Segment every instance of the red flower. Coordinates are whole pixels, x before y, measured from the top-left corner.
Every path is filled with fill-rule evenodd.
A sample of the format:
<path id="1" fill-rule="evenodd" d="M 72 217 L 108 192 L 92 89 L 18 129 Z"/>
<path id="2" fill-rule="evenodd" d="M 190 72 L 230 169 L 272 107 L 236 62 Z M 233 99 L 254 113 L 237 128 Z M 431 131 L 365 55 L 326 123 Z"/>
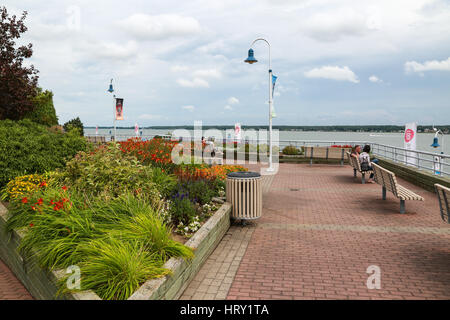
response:
<path id="1" fill-rule="evenodd" d="M 39 187 L 43 188 L 41 187 L 46 187 L 47 185 L 46 181 L 42 181 L 39 186 Z"/>
<path id="2" fill-rule="evenodd" d="M 41 198 L 39 198 L 37 203 L 35 204 L 42 205 L 43 203 L 43 199 Z"/>
<path id="3" fill-rule="evenodd" d="M 25 203 L 29 202 L 28 201 L 27 197 L 23 197 L 25 198 L 22 198 L 21 202 L 25 204 Z"/>
<path id="4" fill-rule="evenodd" d="M 36 207 L 32 206 L 31 205 L 32 210 L 36 211 Z"/>
<path id="5" fill-rule="evenodd" d="M 68 187 L 67 186 L 63 186 L 62 189 L 65 191 L 67 191 Z"/>
<path id="6" fill-rule="evenodd" d="M 30 223 L 29 226 L 32 227 L 35 225 L 32 223 Z"/>

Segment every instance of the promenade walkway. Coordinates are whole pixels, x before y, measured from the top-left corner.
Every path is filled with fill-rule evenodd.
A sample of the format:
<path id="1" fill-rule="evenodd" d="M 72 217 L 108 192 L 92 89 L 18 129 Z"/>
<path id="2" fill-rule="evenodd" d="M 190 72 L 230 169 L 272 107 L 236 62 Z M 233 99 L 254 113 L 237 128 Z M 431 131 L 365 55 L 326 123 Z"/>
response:
<path id="1" fill-rule="evenodd" d="M 440 220 L 437 196 L 400 179 L 399 183 L 425 197 L 425 202 L 411 201 L 406 203 L 406 214 L 399 214 L 399 201 L 388 193 L 386 202 L 381 199 L 381 187 L 376 184 L 361 184 L 360 179 L 355 179 L 349 166 L 293 164 L 280 164 L 280 170 L 273 180 L 270 190 L 264 197 L 263 216 L 255 223 L 245 226 L 233 225 L 198 274 L 179 299 L 450 299 L 450 227 Z M 381 289 L 367 289 L 368 266 L 378 266 L 381 272 Z"/>

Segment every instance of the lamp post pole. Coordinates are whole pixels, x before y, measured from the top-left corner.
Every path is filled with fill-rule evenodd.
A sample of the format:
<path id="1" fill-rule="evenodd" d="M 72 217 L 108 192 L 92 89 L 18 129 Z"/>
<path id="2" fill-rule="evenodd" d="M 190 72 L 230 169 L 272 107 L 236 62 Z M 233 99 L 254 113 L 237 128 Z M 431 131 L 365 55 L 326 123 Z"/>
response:
<path id="1" fill-rule="evenodd" d="M 245 62 L 252 64 L 258 61 L 253 57 L 253 50 L 251 49 L 255 43 L 259 41 L 263 41 L 268 45 L 269 51 L 269 71 L 268 69 L 269 77 L 269 168 L 266 170 L 270 172 L 274 171 L 273 164 L 273 155 L 272 124 L 272 109 L 273 103 L 272 80 L 271 57 L 271 48 L 270 44 L 266 39 L 262 38 L 257 38 L 259 39 L 254 40 L 250 48 L 249 52 L 249 57 Z M 250 55 L 250 50 L 252 51 Z"/>
<path id="2" fill-rule="evenodd" d="M 113 95 L 113 107 L 114 119 L 113 117 L 114 125 L 114 140 L 116 143 L 116 103 L 115 99 L 116 97 L 117 96 Z M 111 79 L 110 85 L 108 90 L 106 90 L 110 93 L 112 93 L 114 92 L 113 85 L 113 79 Z"/>

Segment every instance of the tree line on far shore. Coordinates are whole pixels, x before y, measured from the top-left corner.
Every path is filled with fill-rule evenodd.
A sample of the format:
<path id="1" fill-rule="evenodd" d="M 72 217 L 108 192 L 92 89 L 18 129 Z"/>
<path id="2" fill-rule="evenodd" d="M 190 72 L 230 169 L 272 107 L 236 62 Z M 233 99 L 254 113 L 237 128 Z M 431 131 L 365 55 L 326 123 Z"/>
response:
<path id="1" fill-rule="evenodd" d="M 282 131 L 324 131 L 347 132 L 403 132 L 406 126 L 392 125 L 340 125 L 318 126 L 302 126 L 280 125 L 276 125 L 272 128 Z M 143 127 L 140 129 L 174 130 L 179 129 L 194 130 L 194 126 L 186 125 L 181 125 L 179 126 L 151 126 Z M 234 126 L 226 125 L 211 126 L 203 125 L 201 129 L 205 130 L 212 129 L 225 130 L 234 129 Z M 424 132 L 433 132 L 433 126 L 431 125 L 418 125 L 417 130 L 419 133 Z M 243 125 L 242 129 L 248 130 L 249 129 L 268 129 L 268 126 L 262 125 L 257 125 L 249 126 Z M 450 125 L 436 125 L 434 127 L 441 130 L 446 134 L 450 134 Z M 134 125 L 129 127 L 116 127 L 119 129 L 134 129 Z M 99 126 L 98 129 L 110 129 L 113 127 L 107 126 Z M 96 128 L 94 127 L 84 127 L 87 128 Z"/>

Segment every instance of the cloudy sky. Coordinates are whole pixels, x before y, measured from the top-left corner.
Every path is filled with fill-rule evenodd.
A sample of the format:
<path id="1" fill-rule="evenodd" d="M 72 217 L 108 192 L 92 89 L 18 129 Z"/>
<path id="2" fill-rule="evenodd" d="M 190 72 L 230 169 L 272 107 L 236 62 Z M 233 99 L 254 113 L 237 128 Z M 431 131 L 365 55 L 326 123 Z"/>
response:
<path id="1" fill-rule="evenodd" d="M 153 1 L 135 0 L 122 1 L 2 0 L 10 13 L 28 12 L 27 25 L 29 29 L 23 39 L 34 44 L 34 55 L 31 61 L 40 72 L 40 86 L 54 92 L 55 107 L 61 123 L 79 115 L 84 125 L 112 125 L 113 104 L 111 95 L 106 91 L 112 77 L 117 96 L 124 98 L 124 119 L 119 125 L 130 126 L 137 122 L 141 125 L 192 125 L 194 120 L 202 120 L 204 124 L 266 124 L 268 116 L 268 47 L 261 41 L 253 46 L 258 63 L 250 65 L 243 62 L 254 38 L 265 37 L 272 45 L 272 70 L 278 78 L 274 100 L 277 116 L 273 124 L 290 125 L 366 124 L 403 124 L 412 120 L 422 124 L 450 124 L 450 2 L 442 0 L 380 0 L 376 1 L 318 0 L 260 0 L 256 1 L 228 0 Z"/>

